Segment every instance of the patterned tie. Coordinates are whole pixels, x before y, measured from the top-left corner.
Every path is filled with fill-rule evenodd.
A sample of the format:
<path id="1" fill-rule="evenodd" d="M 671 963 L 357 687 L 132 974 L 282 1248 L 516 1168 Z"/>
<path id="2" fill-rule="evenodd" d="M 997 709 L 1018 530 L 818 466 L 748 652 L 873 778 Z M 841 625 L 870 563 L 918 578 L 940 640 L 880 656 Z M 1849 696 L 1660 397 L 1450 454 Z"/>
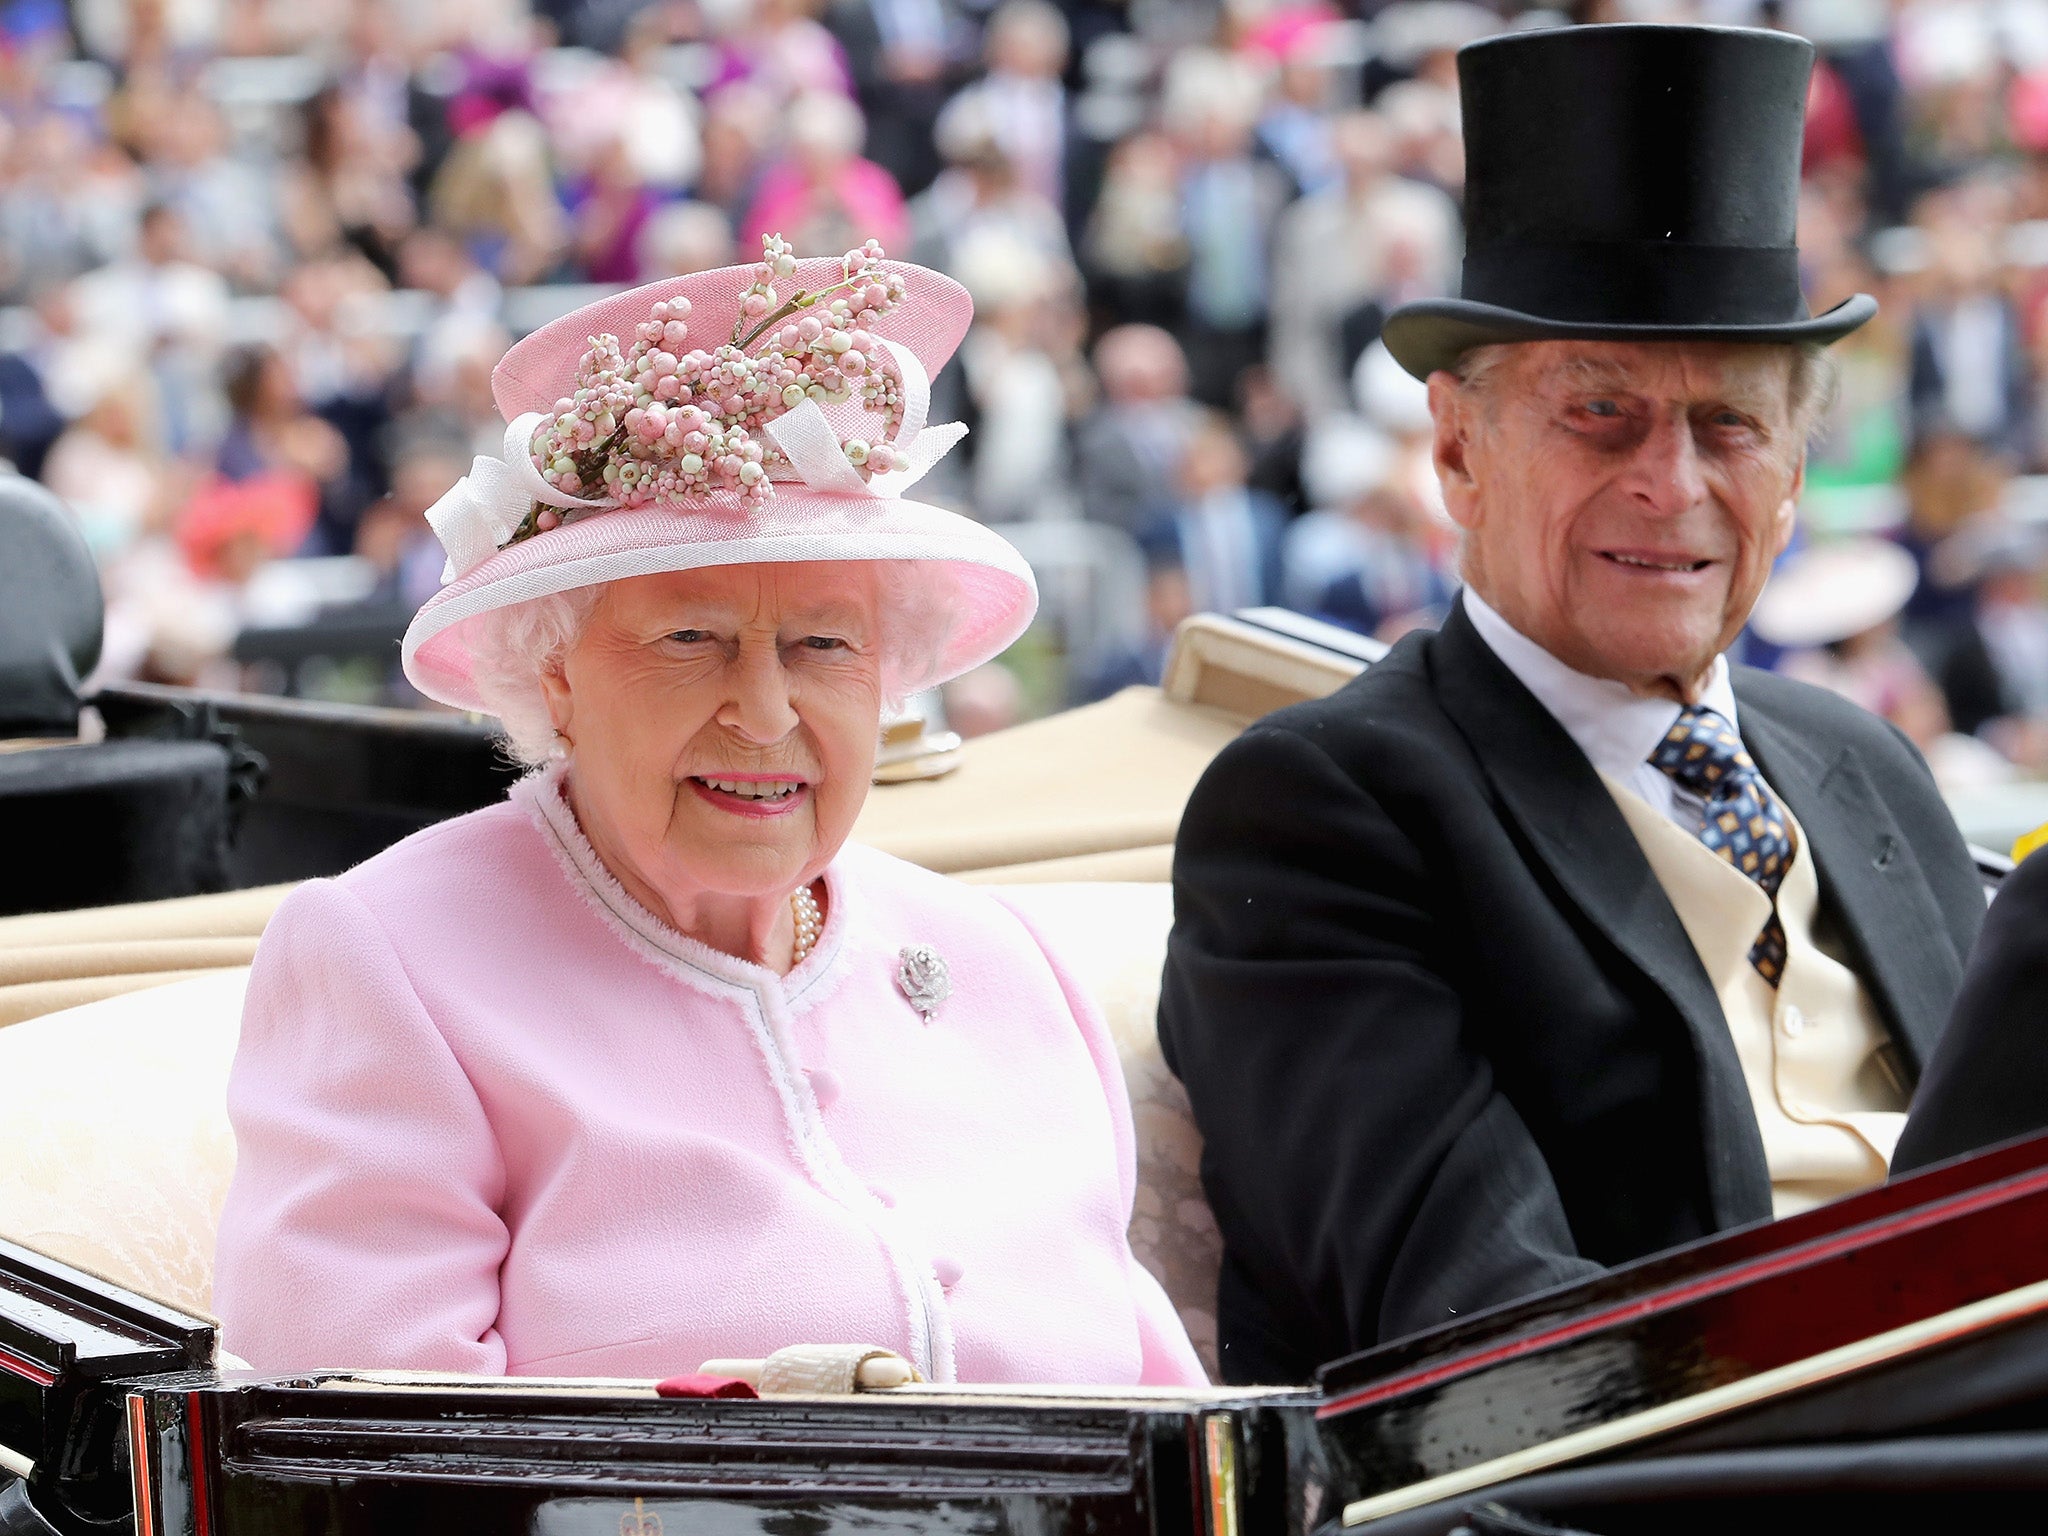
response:
<path id="1" fill-rule="evenodd" d="M 1710 850 L 1750 878 L 1773 900 L 1772 913 L 1749 951 L 1749 961 L 1773 988 L 1780 983 L 1787 953 L 1786 935 L 1775 908 L 1775 898 L 1794 850 L 1783 805 L 1765 782 L 1728 720 L 1709 708 L 1687 706 L 1648 761 L 1705 802 L 1705 820 L 1697 835 Z"/>

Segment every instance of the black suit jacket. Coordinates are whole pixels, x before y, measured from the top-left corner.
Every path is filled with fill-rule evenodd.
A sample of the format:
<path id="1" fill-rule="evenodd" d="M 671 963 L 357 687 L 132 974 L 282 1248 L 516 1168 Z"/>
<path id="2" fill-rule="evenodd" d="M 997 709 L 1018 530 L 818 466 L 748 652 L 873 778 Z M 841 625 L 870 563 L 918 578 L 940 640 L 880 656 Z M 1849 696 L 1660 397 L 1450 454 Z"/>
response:
<path id="1" fill-rule="evenodd" d="M 1770 1177 L 1733 1041 L 1692 945 L 1609 793 L 1577 745 L 1482 641 L 1459 606 L 1439 633 L 1413 633 L 1342 692 L 1262 719 L 1216 758 L 1187 805 L 1174 857 L 1176 916 L 1162 988 L 1160 1033 L 1205 1137 L 1203 1177 L 1227 1246 L 1219 1299 L 1223 1375 L 1233 1381 L 1301 1381 L 1322 1361 L 1771 1213 Z M 1863 975 L 1911 1071 L 1931 1054 L 1984 908 L 1972 861 L 1920 757 L 1895 730 L 1833 695 L 1757 671 L 1734 672 L 1744 742 L 1808 834 L 1822 889 L 1817 935 Z"/>
<path id="2" fill-rule="evenodd" d="M 1891 1168 L 1895 1176 L 2048 1127 L 2048 977 L 2048 855 L 2029 856 L 2004 883 L 1990 909 L 1942 1039 L 1922 1079 Z"/>

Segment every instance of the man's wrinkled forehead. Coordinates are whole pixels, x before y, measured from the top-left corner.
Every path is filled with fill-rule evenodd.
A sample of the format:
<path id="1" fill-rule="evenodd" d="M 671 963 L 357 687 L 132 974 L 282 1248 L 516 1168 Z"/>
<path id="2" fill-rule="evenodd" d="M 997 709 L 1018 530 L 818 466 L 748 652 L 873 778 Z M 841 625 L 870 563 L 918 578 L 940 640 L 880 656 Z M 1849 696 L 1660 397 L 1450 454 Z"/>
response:
<path id="1" fill-rule="evenodd" d="M 1686 342 L 1595 342 L 1566 340 L 1523 343 L 1512 348 L 1520 386 L 1546 396 L 1629 395 L 1666 403 L 1727 404 L 1754 411 L 1787 409 L 1794 349 L 1780 345 Z"/>

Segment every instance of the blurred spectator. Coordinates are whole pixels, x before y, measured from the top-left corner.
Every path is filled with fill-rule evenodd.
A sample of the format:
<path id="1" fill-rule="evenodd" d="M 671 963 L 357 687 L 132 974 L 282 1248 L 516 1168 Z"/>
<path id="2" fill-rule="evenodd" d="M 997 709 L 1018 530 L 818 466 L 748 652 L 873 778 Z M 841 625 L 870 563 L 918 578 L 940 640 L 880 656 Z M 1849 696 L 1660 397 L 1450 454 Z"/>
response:
<path id="1" fill-rule="evenodd" d="M 1456 53 L 1460 48 L 1498 32 L 1503 24 L 1500 13 L 1472 0 L 1398 0 L 1380 10 L 1376 18 L 1377 67 L 1441 90 L 1456 91 Z M 1582 25 L 1639 20 L 1684 20 L 1692 18 L 1656 11 L 1640 14 L 1631 6 L 1594 1 L 1563 6 L 1573 23 Z"/>
<path id="2" fill-rule="evenodd" d="M 779 131 L 780 113 L 765 90 L 741 83 L 726 87 L 707 101 L 703 133 L 702 167 L 696 189 L 697 198 L 720 209 L 735 226 L 752 202 L 761 177 L 764 161 Z"/>
<path id="3" fill-rule="evenodd" d="M 462 347 L 479 334 L 497 335 L 503 296 L 501 284 L 477 263 L 462 242 L 441 230 L 430 226 L 413 231 L 400 249 L 400 285 L 431 298 L 431 309 L 415 343 L 410 360 L 415 370 L 433 366 L 438 358 Z"/>
<path id="4" fill-rule="evenodd" d="M 935 151 L 935 129 L 958 60 L 972 31 L 955 0 L 835 0 L 823 19 L 844 50 L 858 100 L 870 125 L 868 152 L 909 194 L 923 190 L 940 171 L 939 156 Z"/>
<path id="5" fill-rule="evenodd" d="M 297 392 L 307 408 L 341 435 L 347 452 L 344 469 L 324 483 L 319 534 L 308 553 L 344 553 L 352 542 L 354 522 L 364 506 L 384 489 L 384 470 L 379 443 L 390 418 L 389 379 L 402 352 L 365 320 L 387 291 L 380 274 L 359 256 L 351 255 L 300 266 L 287 281 L 281 294 L 289 309 L 289 324 L 280 341 Z"/>
<path id="6" fill-rule="evenodd" d="M 2009 479 L 2008 468 L 1967 434 L 1949 430 L 1932 430 L 1920 437 L 1902 473 L 1907 518 L 1899 540 L 1914 557 L 1921 576 L 1907 607 L 1908 637 L 1937 672 L 1943 655 L 1967 616 L 1971 602 L 1966 581 L 1955 577 L 1932 557 L 1944 541 L 1999 508 Z"/>
<path id="7" fill-rule="evenodd" d="M 858 107 L 844 95 L 816 92 L 798 98 L 787 111 L 787 154 L 768 169 L 741 224 L 742 246 L 758 255 L 761 236 L 779 232 L 802 255 L 837 255 L 872 237 L 890 249 L 901 249 L 908 235 L 907 217 L 901 192 L 887 171 L 860 155 L 865 129 Z"/>
<path id="8" fill-rule="evenodd" d="M 57 440 L 42 468 L 43 482 L 71 507 L 97 560 L 104 564 L 118 557 L 145 534 L 163 527 L 174 482 L 153 418 L 151 381 L 122 369 L 108 368 L 103 374 L 92 404 Z"/>
<path id="9" fill-rule="evenodd" d="M 738 255 L 731 221 L 721 209 L 709 203 L 690 201 L 668 204 L 656 212 L 643 227 L 640 237 L 640 268 L 652 276 L 673 276 L 708 270 L 734 262 Z"/>
<path id="10" fill-rule="evenodd" d="M 1350 509 L 1383 491 L 1393 480 L 1395 460 L 1393 445 L 1381 430 L 1354 413 L 1326 415 L 1306 436 L 1301 475 L 1311 509 L 1288 525 L 1282 545 L 1282 600 L 1286 606 L 1308 615 L 1318 612 L 1325 594 L 1335 583 L 1363 567 L 1371 539 L 1366 518 L 1353 516 Z"/>
<path id="11" fill-rule="evenodd" d="M 1256 135 L 1260 147 L 1289 175 L 1295 195 L 1312 195 L 1326 191 L 1342 177 L 1335 151 L 1331 104 L 1336 93 L 1332 70 L 1325 61 L 1320 45 L 1327 22 L 1300 28 L 1280 55 L 1271 94 L 1257 125 Z"/>
<path id="12" fill-rule="evenodd" d="M 1450 290 L 1460 249 L 1456 207 L 1442 191 L 1398 176 L 1392 170 L 1393 140 L 1383 117 L 1362 110 L 1340 118 L 1335 131 L 1336 152 L 1344 174 L 1340 185 L 1291 206 L 1276 233 L 1276 267 L 1292 277 L 1275 292 L 1273 364 L 1281 379 L 1311 418 L 1344 406 L 1351 366 L 1364 346 L 1377 338 L 1379 320 L 1395 305 L 1410 298 Z"/>
<path id="13" fill-rule="evenodd" d="M 1461 117 L 1456 91 L 1441 83 L 1412 79 L 1391 84 L 1374 99 L 1373 106 L 1387 124 L 1393 139 L 1393 172 L 1419 184 L 1435 187 L 1456 199 L 1462 195 L 1464 164 Z"/>
<path id="14" fill-rule="evenodd" d="M 1923 199 L 1923 226 L 1928 238 L 1931 259 L 1921 281 L 1913 339 L 1910 396 L 1915 421 L 1922 430 L 1950 426 L 2007 457 L 2016 468 L 2029 461 L 2032 428 L 2030 363 L 2017 309 L 2001 285 L 2000 252 L 1984 238 L 1985 229 L 2004 227 L 1996 215 L 1997 195 L 1986 187 L 1961 187 Z"/>
<path id="15" fill-rule="evenodd" d="M 841 46 L 817 19 L 812 0 L 755 0 L 737 9 L 738 25 L 720 41 L 717 72 L 706 92 L 713 98 L 737 83 L 747 83 L 766 99 L 771 117 L 789 109 L 800 97 L 818 93 L 851 94 L 852 82 Z"/>
<path id="16" fill-rule="evenodd" d="M 964 100 L 948 110 L 937 140 L 948 167 L 909 207 L 912 261 L 957 274 L 958 252 L 983 235 L 992 235 L 1030 252 L 1043 262 L 1062 267 L 1073 263 L 1066 228 L 1055 205 L 1024 184 L 988 120 L 983 102 Z"/>
<path id="17" fill-rule="evenodd" d="M 1346 511 L 1366 535 L 1359 568 L 1330 583 L 1314 608 L 1317 616 L 1389 643 L 1415 628 L 1434 628 L 1443 622 L 1460 585 L 1430 543 L 1428 524 L 1412 499 L 1394 487 L 1383 486 L 1352 502 Z"/>
<path id="18" fill-rule="evenodd" d="M 1433 627 L 1444 619 L 1458 586 L 1447 541 L 1442 539 L 1427 507 L 1400 474 L 1400 460 L 1391 441 L 1369 423 L 1331 419 L 1320 426 L 1311 448 L 1310 480 L 1325 508 L 1308 514 L 1289 528 L 1284 546 L 1284 591 L 1291 606 L 1363 634 L 1390 641 L 1418 625 Z"/>
<path id="19" fill-rule="evenodd" d="M 2044 609 L 2044 567 L 2048 567 L 2048 549 L 2039 530 L 2015 526 L 1994 516 L 1958 533 L 1939 551 L 1934 565 L 1948 582 L 1971 593 L 1967 617 L 1940 658 L 1938 678 L 1956 729 L 1987 739 L 2011 760 L 2036 770 L 2048 765 L 2048 609 Z"/>
<path id="20" fill-rule="evenodd" d="M 1047 0 L 1003 0 L 989 19 L 984 49 L 987 74 L 948 103 L 936 126 L 942 139 L 963 113 L 974 120 L 970 133 L 986 133 L 1013 167 L 1019 184 L 1064 213 L 1067 204 L 1068 101 L 1062 78 L 1067 65 L 1070 34 L 1064 15 Z"/>
<path id="21" fill-rule="evenodd" d="M 1388 438 L 1395 456 L 1389 479 L 1425 511 L 1442 538 L 1453 536 L 1435 467 L 1434 421 L 1429 409 L 1427 384 L 1412 377 L 1395 361 L 1382 342 L 1374 341 L 1360 356 L 1351 373 L 1351 394 L 1362 417 Z"/>
<path id="22" fill-rule="evenodd" d="M 1085 517 L 1138 535 L 1155 522 L 1171 506 L 1173 479 L 1199 413 L 1189 397 L 1187 360 L 1177 341 L 1163 329 L 1146 325 L 1125 325 L 1109 331 L 1097 344 L 1093 358 L 1103 395 L 1102 408 L 1089 414 L 1079 426 L 1076 447 L 1076 487 Z"/>
<path id="23" fill-rule="evenodd" d="M 106 641 L 99 676 L 234 690 L 244 685 L 241 670 L 228 657 L 237 633 L 251 618 L 251 592 L 260 574 L 299 545 L 311 523 L 316 502 L 311 485 L 301 477 L 269 473 L 238 484 L 216 478 L 200 486 L 177 515 L 170 537 L 146 537 L 106 571 Z"/>
<path id="24" fill-rule="evenodd" d="M 387 430 L 387 435 L 414 436 L 430 434 L 463 443 L 471 456 L 498 456 L 503 450 L 505 424 L 496 407 L 491 388 L 492 371 L 510 345 L 509 335 L 494 325 L 462 333 L 416 366 L 413 376 L 413 398 Z"/>
<path id="25" fill-rule="evenodd" d="M 1889 225 L 1904 222 L 1911 189 L 1911 170 L 1907 156 L 1904 93 L 1883 16 L 1876 16 L 1867 32 L 1851 32 L 1835 38 L 1823 49 L 1826 65 L 1848 100 L 1859 145 L 1864 197 L 1876 222 Z M 1852 161 L 1847 168 L 1853 173 L 1857 168 Z"/>
<path id="26" fill-rule="evenodd" d="M 26 317 L 24 343 L 12 352 L 0 353 L 0 457 L 24 475 L 39 478 L 49 449 L 64 429 L 66 419 L 55 400 L 61 386 L 53 377 L 60 366 L 65 336 L 72 324 L 67 289 L 53 285 L 40 294 L 33 313 Z"/>
<path id="27" fill-rule="evenodd" d="M 642 270 L 640 241 L 648 223 L 662 203 L 662 194 L 647 182 L 635 162 L 626 134 L 599 148 L 587 175 L 572 181 L 564 191 L 571 222 L 571 258 L 579 274 L 590 282 L 631 285 L 657 274 Z"/>
<path id="28" fill-rule="evenodd" d="M 178 213 L 190 239 L 190 252 L 196 261 L 226 276 L 241 291 L 259 291 L 276 283 L 282 254 L 276 193 L 271 180 L 246 160 L 232 154 L 227 123 L 219 108 L 199 89 L 187 89 L 179 93 L 153 127 L 148 173 L 153 194 Z"/>
<path id="29" fill-rule="evenodd" d="M 972 739 L 1016 724 L 1023 715 L 1023 693 L 1016 675 L 999 661 L 985 664 L 945 684 L 942 694 L 947 726 L 964 739 Z"/>
<path id="30" fill-rule="evenodd" d="M 553 187 L 551 160 L 544 128 L 529 111 L 504 104 L 500 97 L 520 94 L 516 79 L 496 79 L 497 90 L 467 93 L 451 107 L 450 121 L 466 123 L 436 174 L 428 199 L 434 222 L 461 238 L 478 262 L 505 283 L 520 284 L 541 280 L 554 271 L 567 241 L 564 221 Z"/>
<path id="31" fill-rule="evenodd" d="M 1178 155 L 1171 140 L 1161 133 L 1142 130 L 1121 141 L 1109 155 L 1102 189 L 1084 229 L 1082 254 L 1092 293 L 1102 309 L 1120 321 L 1166 326 L 1178 325 L 1183 313 L 1189 246 L 1182 226 Z"/>
<path id="32" fill-rule="evenodd" d="M 227 322 L 229 291 L 221 275 L 188 259 L 184 221 L 175 210 L 159 202 L 142 212 L 134 254 L 80 277 L 74 287 L 69 306 L 84 329 L 132 350 L 138 341 L 156 380 L 160 399 L 164 402 L 166 439 L 172 451 L 181 452 L 205 438 L 217 426 L 211 409 L 216 393 L 213 376 Z"/>
<path id="33" fill-rule="evenodd" d="M 1114 646 L 1092 661 L 1080 675 L 1072 691 L 1074 704 L 1095 702 L 1131 686 L 1159 685 L 1178 624 L 1198 611 L 1191 592 L 1188 576 L 1176 540 L 1151 540 L 1146 547 L 1145 627 L 1142 636 L 1132 644 Z"/>
<path id="34" fill-rule="evenodd" d="M 226 392 L 232 415 L 213 464 L 221 480 L 229 484 L 261 480 L 267 487 L 291 482 L 304 488 L 308 502 L 318 509 L 323 489 L 342 484 L 350 466 L 346 441 L 335 428 L 307 410 L 285 358 L 271 347 L 248 347 L 228 362 Z M 275 512 L 285 498 L 279 493 L 242 502 L 230 499 L 223 504 L 232 512 Z M 332 520 L 337 526 L 354 522 L 337 514 Z M 199 525 L 210 533 L 216 524 L 202 519 Z M 313 518 L 308 515 L 301 537 L 312 528 Z"/>
<path id="35" fill-rule="evenodd" d="M 665 42 L 666 20 L 659 6 L 641 12 L 626 29 L 619 59 L 605 61 L 576 87 L 547 103 L 548 127 L 563 169 L 572 183 L 586 183 L 603 174 L 606 160 L 622 155 L 623 162 L 610 173 L 648 189 L 654 200 L 673 195 L 695 182 L 702 162 L 700 115 L 696 101 L 660 73 L 660 55 Z"/>
<path id="36" fill-rule="evenodd" d="M 1786 651 L 1780 671 L 1838 693 L 1893 724 L 1925 752 L 1949 731 L 1949 714 L 1942 695 L 1900 635 L 1899 618 L 1919 578 L 1913 559 L 1896 545 L 1877 539 L 1854 539 L 1806 547 L 1784 558 L 1774 572 L 1750 620 L 1761 639 Z"/>
<path id="37" fill-rule="evenodd" d="M 364 602 L 418 609 L 440 586 L 445 557 L 424 516 L 468 469 L 471 456 L 464 442 L 426 432 L 404 444 L 395 455 L 390 492 L 366 510 L 356 530 L 354 553 L 368 561 L 376 572 L 375 586 Z"/>
<path id="38" fill-rule="evenodd" d="M 71 0 L 71 22 L 88 55 L 116 66 L 136 67 L 163 61 L 173 56 L 200 57 L 219 41 L 225 7 L 221 0 Z"/>
<path id="39" fill-rule="evenodd" d="M 1859 252 L 1847 248 L 1816 276 L 1812 306 L 1819 313 L 1857 292 L 1872 292 L 1880 301 L 1878 316 L 1829 350 L 1839 383 L 1809 446 L 1807 480 L 1811 501 L 1817 508 L 1826 502 L 1825 489 L 1882 486 L 1896 482 L 1903 468 L 1912 424 L 1901 386 L 1910 366 L 1913 323 L 1911 309 L 1893 280 L 1873 268 Z"/>
<path id="40" fill-rule="evenodd" d="M 133 161 L 117 146 L 92 143 L 71 116 L 45 110 L 14 122 L 0 118 L 0 293 L 16 301 L 128 254 L 146 187 Z"/>
<path id="41" fill-rule="evenodd" d="M 1272 163 L 1253 154 L 1260 87 L 1245 62 L 1218 53 L 1191 53 L 1176 59 L 1164 109 L 1181 151 L 1181 217 L 1188 258 L 1184 339 L 1192 366 L 1191 392 L 1202 402 L 1218 407 L 1231 404 L 1240 372 L 1263 355 L 1271 287 L 1269 234 L 1288 197 L 1287 177 Z"/>
<path id="42" fill-rule="evenodd" d="M 396 277 L 398 247 L 415 222 L 416 212 L 406 176 L 417 148 L 408 132 L 372 123 L 357 96 L 329 84 L 310 97 L 301 114 L 304 154 L 287 175 L 283 191 L 283 221 L 292 244 L 302 258 L 328 257 L 345 247 L 353 248 L 388 277 Z"/>
<path id="43" fill-rule="evenodd" d="M 1251 461 L 1249 484 L 1277 501 L 1291 518 L 1298 516 L 1309 508 L 1301 470 L 1306 438 L 1303 419 L 1298 406 L 1266 365 L 1255 365 L 1244 370 L 1238 382 L 1238 411 Z"/>
<path id="44" fill-rule="evenodd" d="M 337 43 L 333 78 L 339 91 L 350 99 L 354 118 L 370 135 L 395 139 L 414 134 L 415 103 L 425 94 L 414 76 L 414 64 L 396 0 L 346 0 L 347 19 Z"/>
<path id="45" fill-rule="evenodd" d="M 265 564 L 295 552 L 311 526 L 317 501 L 306 477 L 283 470 L 270 470 L 233 481 L 224 476 L 200 487 L 179 513 L 173 532 L 192 572 L 237 596 Z"/>
<path id="46" fill-rule="evenodd" d="M 960 358 L 963 380 L 978 424 L 968 443 L 972 450 L 972 506 L 983 521 L 1004 522 L 1044 516 L 1069 504 L 1067 394 L 1061 371 L 1047 343 L 1052 309 L 1071 302 L 1077 275 L 1045 262 L 1040 253 L 997 230 L 983 230 L 962 246 L 955 271 L 975 302 L 975 322 L 963 343 Z"/>
<path id="47" fill-rule="evenodd" d="M 1202 413 L 1186 443 L 1176 477 L 1179 504 L 1148 532 L 1143 542 L 1177 552 L 1196 611 L 1228 612 L 1282 600 L 1281 545 L 1287 517 L 1276 501 L 1247 487 L 1248 461 L 1235 428 L 1226 416 L 1214 411 Z"/>

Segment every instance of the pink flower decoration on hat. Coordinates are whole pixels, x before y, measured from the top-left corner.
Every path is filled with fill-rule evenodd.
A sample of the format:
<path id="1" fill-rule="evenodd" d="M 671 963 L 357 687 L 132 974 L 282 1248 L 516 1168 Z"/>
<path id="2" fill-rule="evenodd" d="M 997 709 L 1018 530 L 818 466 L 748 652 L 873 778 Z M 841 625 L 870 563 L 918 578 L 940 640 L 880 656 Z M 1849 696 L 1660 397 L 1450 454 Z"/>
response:
<path id="1" fill-rule="evenodd" d="M 1028 562 L 998 534 L 974 520 L 906 496 L 967 432 L 960 422 L 930 422 L 930 376 L 954 354 L 972 317 L 969 295 L 946 274 L 883 262 L 879 246 L 799 261 L 781 240 L 766 241 L 760 264 L 679 276 L 601 299 L 546 324 L 510 348 L 492 375 L 493 396 L 507 423 L 501 452 L 481 456 L 425 516 L 449 555 L 442 589 L 415 614 L 400 651 L 406 675 L 424 694 L 464 710 L 490 710 L 477 655 L 493 613 L 550 595 L 650 575 L 716 566 L 883 561 L 919 588 L 918 609 L 942 622 L 928 662 L 902 684 L 913 691 L 958 675 L 1001 651 L 1030 623 L 1037 591 Z"/>
<path id="2" fill-rule="evenodd" d="M 691 302 L 682 296 L 655 303 L 627 349 L 611 334 L 593 336 L 577 367 L 575 389 L 532 434 L 530 460 L 546 485 L 580 507 L 534 504 L 506 545 L 598 511 L 670 503 L 715 492 L 737 493 L 743 505 L 773 496 L 771 473 L 786 457 L 765 426 L 809 401 L 824 406 L 857 401 L 883 419 L 881 433 L 840 441 L 848 463 L 863 479 L 901 467 L 889 438 L 904 421 L 903 379 L 887 347 L 878 347 L 868 328 L 906 299 L 903 274 L 883 267 L 885 253 L 875 240 L 843 256 L 839 284 L 783 297 L 777 286 L 798 271 L 793 249 L 778 236 L 768 235 L 729 340 L 712 349 L 689 348 Z"/>

